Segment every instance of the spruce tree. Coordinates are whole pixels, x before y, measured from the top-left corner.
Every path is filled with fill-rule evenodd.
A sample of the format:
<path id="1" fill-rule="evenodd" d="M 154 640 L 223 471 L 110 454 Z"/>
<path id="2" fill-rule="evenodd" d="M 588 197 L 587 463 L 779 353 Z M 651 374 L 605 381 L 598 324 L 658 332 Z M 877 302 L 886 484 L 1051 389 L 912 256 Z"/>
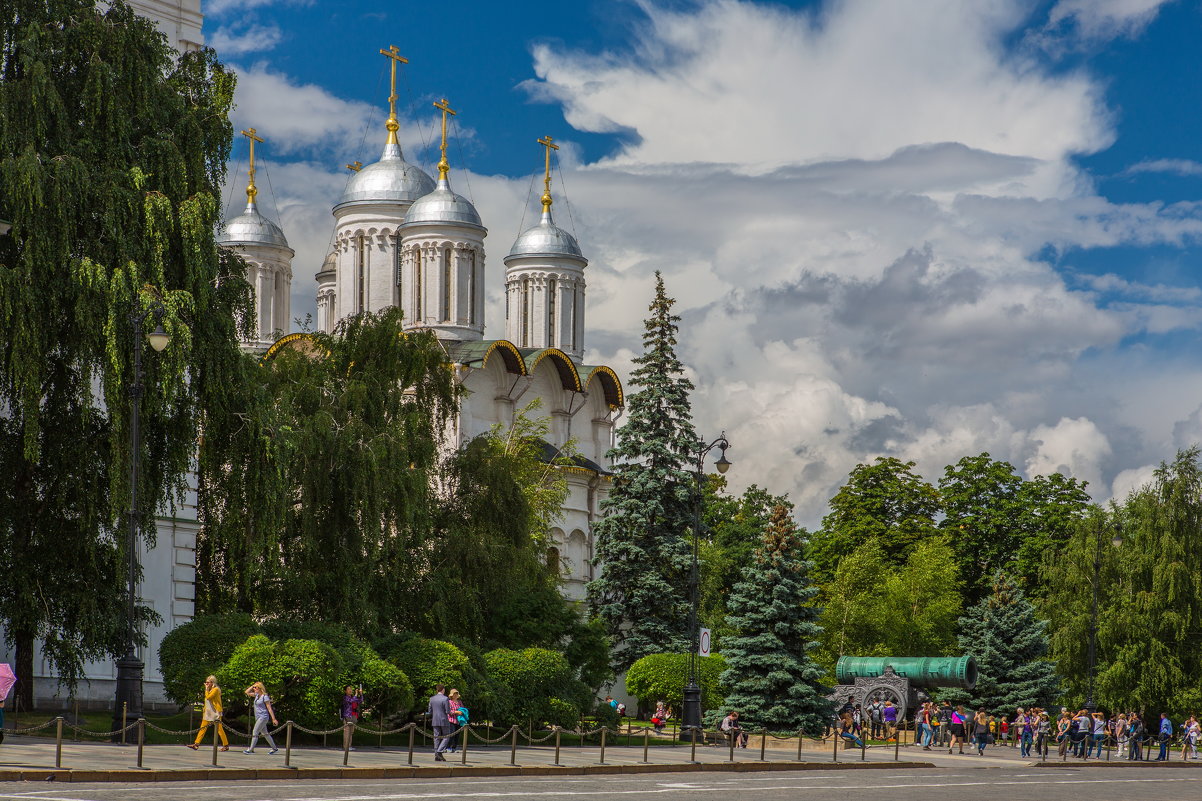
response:
<path id="1" fill-rule="evenodd" d="M 1016 583 L 999 572 L 994 578 L 991 593 L 970 609 L 960 620 L 959 641 L 962 651 L 975 657 L 978 669 L 977 685 L 971 693 L 944 693 L 952 700 L 965 700 L 973 708 L 1010 713 L 1016 708 L 1050 704 L 1059 696 L 1060 687 L 1054 663 L 1047 659 L 1049 648 L 1045 622 L 1037 617 L 1035 610 Z"/>
<path id="2" fill-rule="evenodd" d="M 828 721 L 832 709 L 821 681 L 823 671 L 811 657 L 821 630 L 817 620 L 820 611 L 811 604 L 818 590 L 809 580 L 810 564 L 803 557 L 804 542 L 784 504 L 775 505 L 759 546 L 730 597 L 727 625 L 737 633 L 725 639 L 722 651 L 727 667 L 720 680 L 729 689 L 723 708 L 738 711 L 743 725 L 777 731 L 803 730 L 816 735 Z"/>
<path id="3" fill-rule="evenodd" d="M 66 685 L 74 684 L 85 662 L 123 651 L 125 634 L 125 549 L 129 492 L 129 398 L 133 353 L 131 316 L 162 302 L 170 343 L 162 353 L 145 352 L 145 391 L 141 398 L 142 452 L 140 530 L 152 542 L 154 510 L 171 497 L 181 498 L 200 429 L 201 410 L 225 406 L 240 359 L 235 319 L 254 320 L 244 264 L 218 250 L 213 239 L 220 212 L 219 194 L 232 135 L 228 114 L 235 82 L 207 50 L 178 58 L 151 22 L 135 15 L 123 0 L 8 0 L 0 5 L 0 217 L 13 226 L 0 240 L 0 469 L 0 572 L 13 579 L 0 584 L 0 622 L 16 651 L 19 699 L 31 702 L 34 642 Z M 155 616 L 139 603 L 141 621 Z"/>
<path id="4" fill-rule="evenodd" d="M 686 539 L 693 525 L 695 482 L 689 467 L 699 442 L 692 426 L 689 393 L 693 387 L 675 353 L 679 316 L 672 314 L 674 299 L 667 297 L 662 276 L 656 272 L 656 290 L 643 336 L 644 353 L 633 361 L 637 366 L 629 382 L 639 390 L 628 397 L 626 423 L 618 430 L 618 445 L 608 453 L 615 464 L 612 489 L 601 507 L 604 516 L 595 527 L 595 559 L 600 575 L 587 588 L 592 610 L 615 643 L 614 670 L 623 671 L 640 658 L 652 653 L 689 651 L 691 639 L 688 633 L 690 548 Z"/>

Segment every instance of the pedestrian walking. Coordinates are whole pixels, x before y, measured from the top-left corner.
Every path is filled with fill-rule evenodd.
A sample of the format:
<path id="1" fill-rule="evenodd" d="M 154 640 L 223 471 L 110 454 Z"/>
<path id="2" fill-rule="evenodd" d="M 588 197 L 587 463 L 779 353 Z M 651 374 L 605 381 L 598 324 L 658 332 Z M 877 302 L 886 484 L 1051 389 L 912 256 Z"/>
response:
<path id="1" fill-rule="evenodd" d="M 978 755 L 983 755 L 985 748 L 991 736 L 988 721 L 988 717 L 984 710 L 978 710 L 974 716 L 974 733 Z"/>
<path id="2" fill-rule="evenodd" d="M 934 706 L 931 702 L 925 702 L 922 707 L 919 727 L 922 749 L 930 752 L 932 740 L 934 736 L 934 726 L 937 716 Z"/>
<path id="3" fill-rule="evenodd" d="M 1173 735 L 1173 724 L 1167 713 L 1161 713 L 1159 727 L 1159 753 L 1156 761 L 1168 761 L 1168 756 L 1169 744 Z"/>
<path id="4" fill-rule="evenodd" d="M 448 692 L 448 705 L 449 709 L 448 718 L 452 731 L 460 727 L 460 710 L 464 708 L 462 704 L 460 694 L 457 689 L 453 688 Z M 453 735 L 448 744 L 447 752 L 454 753 L 457 751 Z"/>
<path id="5" fill-rule="evenodd" d="M 1128 719 L 1127 732 L 1129 747 L 1128 759 L 1135 761 L 1143 761 L 1143 741 L 1145 734 L 1145 729 L 1143 721 L 1138 713 L 1133 712 Z"/>
<path id="6" fill-rule="evenodd" d="M 269 745 L 271 755 L 277 753 L 278 749 L 268 728 L 269 720 L 272 727 L 278 725 L 271 701 L 262 682 L 256 682 L 245 690 L 245 694 L 251 697 L 255 719 L 254 727 L 248 748 L 244 750 L 243 754 L 252 754 L 259 738 L 264 737 Z"/>
<path id="7" fill-rule="evenodd" d="M 1051 734 L 1051 722 L 1049 717 L 1046 712 L 1040 712 L 1038 719 L 1035 725 L 1036 730 L 1035 743 L 1035 751 L 1042 759 L 1046 760 L 1048 756 L 1049 745 L 1049 741 Z"/>
<path id="8" fill-rule="evenodd" d="M 1197 760 L 1197 745 L 1200 732 L 1199 721 L 1191 714 L 1183 725 L 1182 758 L 1184 760 L 1190 758 Z"/>
<path id="9" fill-rule="evenodd" d="M 940 747 L 950 746 L 952 736 L 951 729 L 951 720 L 954 711 L 948 701 L 944 701 L 938 710 L 939 731 L 940 739 L 938 743 Z"/>
<path id="10" fill-rule="evenodd" d="M 1016 714 L 1013 725 L 1018 728 L 1018 736 L 1020 743 L 1020 757 L 1025 758 L 1030 756 L 1034 738 L 1033 721 L 1030 715 L 1022 708 L 1018 708 Z"/>
<path id="11" fill-rule="evenodd" d="M 222 744 L 220 750 L 224 752 L 229 750 L 228 740 L 222 722 L 223 711 L 221 690 L 217 683 L 215 676 L 210 675 L 205 679 L 204 702 L 201 725 L 194 743 L 187 746 L 196 751 L 211 725 L 216 725 L 218 737 Z"/>
<path id="12" fill-rule="evenodd" d="M 958 705 L 952 713 L 950 717 L 951 739 L 949 746 L 949 754 L 952 754 L 952 749 L 958 747 L 958 753 L 963 754 L 966 735 L 966 720 L 964 706 Z"/>
<path id="13" fill-rule="evenodd" d="M 435 761 L 446 761 L 444 754 L 447 748 L 447 741 L 452 731 L 449 719 L 450 709 L 449 700 L 445 693 L 445 685 L 438 683 L 435 688 L 435 694 L 429 699 L 427 712 L 434 734 L 434 753 Z"/>
<path id="14" fill-rule="evenodd" d="M 896 739 L 897 735 L 898 709 L 894 705 L 892 700 L 886 700 L 881 710 L 881 716 L 885 735 L 890 740 Z"/>

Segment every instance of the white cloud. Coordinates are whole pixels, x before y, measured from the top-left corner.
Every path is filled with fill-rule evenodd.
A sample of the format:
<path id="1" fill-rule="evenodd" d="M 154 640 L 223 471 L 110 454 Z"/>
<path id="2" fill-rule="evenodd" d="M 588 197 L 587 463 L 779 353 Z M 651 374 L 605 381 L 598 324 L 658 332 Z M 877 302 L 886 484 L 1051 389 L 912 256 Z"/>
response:
<path id="1" fill-rule="evenodd" d="M 586 361 L 625 367 L 637 347 L 655 270 L 661 270 L 683 316 L 680 351 L 696 376 L 695 416 L 704 435 L 726 428 L 734 444 L 732 483 L 756 483 L 792 493 L 807 524 L 820 518 L 827 500 L 855 463 L 886 454 L 914 460 L 930 479 L 962 456 L 986 450 L 1031 472 L 1065 471 L 1088 481 L 1097 497 L 1131 484 L 1126 472 L 1168 456 L 1174 421 L 1188 417 L 1202 381 L 1189 365 L 1166 365 L 1131 338 L 1202 327 L 1202 292 L 1102 276 L 1063 275 L 1042 253 L 1122 245 L 1191 244 L 1202 240 L 1202 207 L 1195 203 L 1113 204 L 1073 164 L 1072 155 L 1104 148 L 1115 135 L 1099 82 L 1083 72 L 1055 73 L 1007 48 L 1030 9 L 1024 0 L 985 3 L 840 0 L 809 14 L 730 0 L 713 0 L 686 15 L 647 5 L 650 22 L 628 53 L 594 55 L 537 47 L 535 93 L 564 104 L 569 121 L 582 129 L 631 131 L 627 146 L 600 164 L 579 164 L 567 136 L 562 156 L 572 196 L 556 199 L 556 221 L 574 228 L 589 258 Z M 286 230 L 298 253 L 294 268 L 295 307 L 312 302 L 313 281 L 334 222 L 328 214 L 347 175 L 340 165 L 354 158 L 372 161 L 382 139 L 382 108 L 345 101 L 257 65 L 240 73 L 238 116 L 252 112 L 270 141 L 265 153 L 305 153 L 305 163 L 271 168 Z M 471 194 L 488 228 L 488 337 L 503 337 L 502 258 L 519 229 L 528 180 L 453 172 L 456 190 Z M 402 123 L 410 155 L 417 126 Z"/>
<path id="2" fill-rule="evenodd" d="M 1161 7 L 1174 0 L 1059 0 L 1049 13 L 1048 28 L 1052 31 L 1070 31 L 1072 35 L 1087 42 L 1137 34 L 1155 19 Z"/>
<path id="3" fill-rule="evenodd" d="M 1145 173 L 1166 173 L 1184 176 L 1195 176 L 1202 175 L 1202 163 L 1185 159 L 1156 159 L 1140 161 L 1124 170 L 1124 174 L 1129 175 Z"/>
<path id="4" fill-rule="evenodd" d="M 307 6 L 313 4 L 315 0 L 205 0 L 204 13 L 210 17 L 221 17 L 236 12 L 243 12 L 268 6 L 277 5 Z"/>
<path id="5" fill-rule="evenodd" d="M 275 25 L 250 24 L 245 26 L 233 25 L 220 27 L 209 39 L 209 44 L 223 57 L 227 57 L 271 50 L 279 44 L 283 37 L 281 29 Z"/>

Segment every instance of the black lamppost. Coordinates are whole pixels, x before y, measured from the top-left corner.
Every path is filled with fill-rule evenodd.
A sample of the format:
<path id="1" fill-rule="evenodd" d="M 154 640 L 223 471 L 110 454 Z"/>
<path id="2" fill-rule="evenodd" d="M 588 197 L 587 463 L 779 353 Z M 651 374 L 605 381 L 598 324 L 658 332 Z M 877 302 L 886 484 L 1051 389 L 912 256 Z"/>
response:
<path id="1" fill-rule="evenodd" d="M 724 432 L 716 440 L 700 448 L 696 453 L 694 523 L 693 528 L 693 550 L 690 583 L 690 614 L 689 625 L 691 644 L 688 665 L 688 673 L 684 690 L 682 733 L 687 730 L 700 730 L 702 721 L 701 694 L 699 682 L 699 546 L 702 517 L 704 470 L 704 457 L 717 446 L 721 452 L 714 466 L 720 474 L 725 474 L 731 464 L 726 458 L 726 451 L 730 446 Z"/>
<path id="2" fill-rule="evenodd" d="M 133 328 L 133 380 L 129 390 L 131 402 L 130 433 L 130 504 L 127 521 L 127 578 L 126 643 L 125 655 L 117 661 L 116 694 L 112 730 L 122 729 L 127 719 L 136 720 L 143 715 L 143 699 L 142 686 L 144 665 L 137 655 L 137 632 L 136 609 L 138 561 L 137 550 L 140 522 L 139 495 L 139 479 L 141 454 L 140 401 L 144 391 L 144 373 L 142 365 L 143 324 L 151 316 L 155 317 L 156 327 L 146 338 L 155 352 L 161 352 L 171 339 L 161 323 L 167 310 L 156 300 L 147 310 L 133 313 L 130 318 Z"/>
<path id="3" fill-rule="evenodd" d="M 1090 634 L 1088 649 L 1088 657 L 1089 679 L 1087 696 L 1085 707 L 1091 714 L 1097 710 L 1094 696 L 1096 673 L 1096 650 L 1098 607 L 1098 586 L 1100 582 L 1100 577 L 1103 527 L 1099 526 L 1096 533 L 1095 550 L 1093 565 L 1092 600 Z M 1111 543 L 1115 548 L 1121 546 L 1122 542 L 1121 528 L 1114 522 Z"/>

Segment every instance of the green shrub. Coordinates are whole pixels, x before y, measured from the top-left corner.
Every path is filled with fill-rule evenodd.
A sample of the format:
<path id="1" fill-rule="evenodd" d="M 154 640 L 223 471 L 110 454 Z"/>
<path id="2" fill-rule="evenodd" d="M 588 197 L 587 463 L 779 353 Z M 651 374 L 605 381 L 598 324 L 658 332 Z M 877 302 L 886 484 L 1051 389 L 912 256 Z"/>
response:
<path id="1" fill-rule="evenodd" d="M 415 637 L 406 639 L 390 651 L 382 654 L 385 659 L 400 668 L 410 680 L 419 707 L 433 694 L 435 685 L 439 683 L 445 684 L 448 689 L 465 685 L 465 673 L 469 666 L 469 659 L 458 647 L 446 642 Z"/>
<path id="2" fill-rule="evenodd" d="M 620 723 L 620 717 L 616 709 L 608 703 L 604 701 L 600 701 L 595 704 L 593 711 L 593 715 L 598 726 L 606 726 L 612 729 L 617 727 Z"/>
<path id="3" fill-rule="evenodd" d="M 223 667 L 216 673 L 228 706 L 245 706 L 244 690 L 256 681 L 264 682 L 279 718 L 292 720 L 310 728 L 329 728 L 336 724 L 343 687 L 339 681 L 345 667 L 337 652 L 327 644 L 314 640 L 289 640 L 278 642 L 257 634 L 237 648 Z"/>
<path id="4" fill-rule="evenodd" d="M 683 691 L 687 676 L 689 654 L 664 653 L 649 655 L 638 660 L 627 671 L 625 684 L 627 693 L 639 699 L 642 706 L 654 708 L 656 702 L 663 701 L 679 716 L 683 703 Z M 719 680 L 726 664 L 720 654 L 708 656 L 699 658 L 699 684 L 701 688 L 703 709 L 718 708 L 723 702 L 725 694 Z"/>
<path id="5" fill-rule="evenodd" d="M 262 626 L 263 633 L 273 640 L 282 642 L 290 639 L 305 640 L 315 640 L 327 644 L 338 653 L 343 662 L 348 685 L 355 682 L 350 678 L 357 674 L 363 662 L 372 652 L 371 647 L 344 626 L 322 621 L 277 620 L 263 621 Z"/>
<path id="6" fill-rule="evenodd" d="M 347 681 L 345 671 L 338 683 L 344 686 L 348 684 L 362 686 L 365 706 L 372 710 L 372 714 L 382 717 L 394 713 L 407 715 L 413 707 L 415 699 L 412 685 L 405 673 L 393 664 L 381 658 L 373 651 L 369 651 L 367 656 L 360 665 L 353 681 Z"/>
<path id="7" fill-rule="evenodd" d="M 205 678 L 224 665 L 236 648 L 252 636 L 260 633 L 260 628 L 248 614 L 233 613 L 200 616 L 175 628 L 164 637 L 158 651 L 160 671 L 164 682 L 164 691 L 168 698 L 181 705 L 195 701 L 202 693 Z"/>
<path id="8" fill-rule="evenodd" d="M 569 726 L 580 718 L 581 697 L 589 692 L 586 687 L 575 678 L 574 671 L 562 654 L 543 648 L 528 648 L 521 651 L 498 649 L 485 654 L 489 677 L 495 691 L 495 699 L 490 713 L 492 718 L 503 725 L 533 720 L 537 723 L 548 722 Z"/>

